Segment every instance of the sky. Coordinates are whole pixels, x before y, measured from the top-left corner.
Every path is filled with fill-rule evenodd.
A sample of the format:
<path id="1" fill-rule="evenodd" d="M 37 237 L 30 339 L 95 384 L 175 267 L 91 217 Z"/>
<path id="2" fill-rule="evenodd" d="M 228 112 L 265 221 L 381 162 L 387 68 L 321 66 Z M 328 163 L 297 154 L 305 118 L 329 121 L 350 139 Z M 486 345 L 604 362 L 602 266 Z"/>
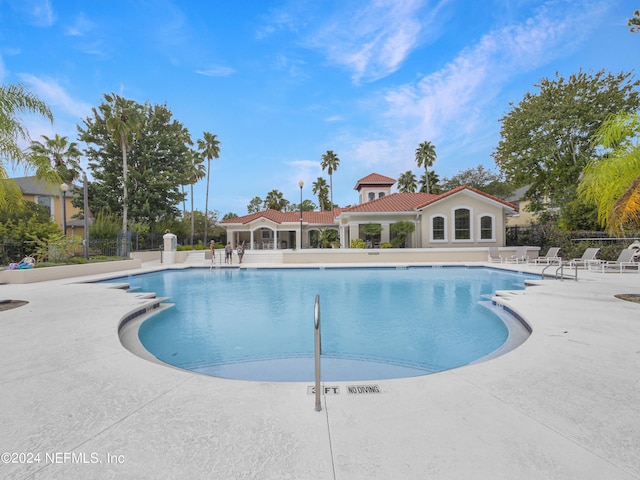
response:
<path id="1" fill-rule="evenodd" d="M 442 178 L 479 165 L 498 172 L 491 156 L 500 139 L 501 120 L 543 78 L 566 77 L 579 71 L 631 72 L 639 66 L 640 34 L 631 34 L 625 24 L 640 4 L 637 0 L 185 0 L 0 0 L 0 83 L 22 83 L 52 108 L 55 124 L 33 116 L 21 117 L 33 140 L 57 134 L 77 142 L 77 127 L 103 100 L 104 93 L 116 93 L 140 103 L 164 104 L 189 129 L 194 143 L 206 131 L 218 135 L 221 157 L 211 163 L 209 210 L 244 215 L 251 199 L 277 189 L 292 203 L 300 203 L 299 180 L 304 181 L 303 198 L 315 201 L 311 185 L 321 176 L 330 181 L 320 165 L 322 154 L 331 149 L 341 161 L 333 176 L 333 200 L 340 206 L 357 204 L 356 181 L 372 172 L 396 178 L 409 169 L 419 177 L 424 170 L 415 163 L 415 150 L 423 140 L 436 146 L 437 159 L 432 168 Z M 195 186 L 194 207 L 204 212 L 206 181 Z M 30 174 L 18 167 L 9 172 L 15 176 Z"/>

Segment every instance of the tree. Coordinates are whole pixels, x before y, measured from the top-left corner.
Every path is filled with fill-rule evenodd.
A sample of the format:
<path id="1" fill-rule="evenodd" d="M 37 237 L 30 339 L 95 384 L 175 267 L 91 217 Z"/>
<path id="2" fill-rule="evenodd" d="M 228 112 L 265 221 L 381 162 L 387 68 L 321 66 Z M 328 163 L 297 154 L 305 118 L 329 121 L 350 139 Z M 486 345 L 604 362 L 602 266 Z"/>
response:
<path id="1" fill-rule="evenodd" d="M 126 111 L 133 111 L 138 125 L 135 137 L 130 137 L 131 143 L 126 154 L 127 174 L 126 189 L 128 193 L 127 207 L 131 222 L 148 223 L 152 229 L 156 223 L 179 215 L 179 205 L 185 197 L 180 187 L 188 177 L 191 163 L 192 140 L 188 131 L 179 121 L 175 120 L 166 105 L 152 105 L 147 102 L 144 106 L 130 100 L 120 99 Z M 83 120 L 83 124 L 78 126 L 79 140 L 86 143 L 85 153 L 94 179 L 89 185 L 89 206 L 93 212 L 105 207 L 114 212 L 120 211 L 123 205 L 124 181 L 122 164 L 117 159 L 121 156 L 120 137 L 113 135 L 105 122 L 120 110 L 113 105 L 114 96 L 111 102 L 104 102 L 93 110 L 93 115 Z M 131 117 L 127 115 L 127 124 Z"/>
<path id="2" fill-rule="evenodd" d="M 401 174 L 398 180 L 398 188 L 399 192 L 415 192 L 417 188 L 416 180 L 416 176 L 413 172 L 409 170 Z"/>
<path id="3" fill-rule="evenodd" d="M 408 221 L 400 221 L 394 223 L 390 225 L 390 231 L 396 234 L 396 235 L 391 242 L 394 247 L 401 248 L 405 248 L 408 235 L 415 231 L 415 223 Z"/>
<path id="4" fill-rule="evenodd" d="M 429 193 L 434 194 L 439 194 L 443 192 L 443 190 L 440 184 L 440 179 L 438 174 L 431 170 L 426 173 L 423 173 L 420 177 L 419 182 L 421 186 L 420 187 L 419 191 L 423 193 L 427 193 L 427 185 L 429 185 Z"/>
<path id="5" fill-rule="evenodd" d="M 476 167 L 463 170 L 450 178 L 444 178 L 442 184 L 443 190 L 450 190 L 459 186 L 466 185 L 477 189 L 489 194 L 502 198 L 509 196 L 514 190 L 513 186 L 505 182 L 502 175 L 487 169 L 481 164 Z"/>
<path id="6" fill-rule="evenodd" d="M 512 105 L 511 111 L 501 119 L 501 140 L 492 155 L 507 181 L 517 186 L 530 185 L 527 195 L 533 210 L 542 211 L 547 204 L 564 205 L 576 197 L 575 189 L 583 169 L 589 160 L 594 157 L 594 146 L 590 140 L 609 114 L 624 111 L 636 111 L 640 105 L 639 94 L 634 90 L 640 83 L 632 80 L 632 73 L 609 74 L 601 70 L 592 76 L 581 71 L 566 79 L 557 74 L 554 79 L 543 78 L 536 86 L 539 90 L 536 94 L 527 93 L 518 105 Z"/>
<path id="7" fill-rule="evenodd" d="M 135 135 L 139 129 L 141 122 L 139 110 L 134 102 L 115 94 L 105 94 L 104 97 L 111 107 L 105 117 L 106 126 L 107 130 L 118 144 L 120 148 L 122 156 L 122 167 L 123 179 L 122 181 L 123 193 L 122 205 L 123 209 L 123 226 L 122 231 L 126 234 L 127 230 L 128 212 L 128 192 L 127 188 L 128 172 L 127 154 L 133 144 Z"/>
<path id="8" fill-rule="evenodd" d="M 580 197 L 597 206 L 599 222 L 611 233 L 624 233 L 626 228 L 640 228 L 640 115 L 621 112 L 605 121 L 594 137 L 594 144 L 602 147 L 602 155 L 591 160 L 585 168 L 583 177 L 578 188 Z"/>
<path id="9" fill-rule="evenodd" d="M 419 144 L 416 150 L 415 155 L 416 162 L 418 167 L 424 166 L 425 170 L 426 189 L 426 193 L 430 193 L 430 185 L 429 181 L 428 168 L 432 166 L 435 161 L 437 157 L 435 147 L 430 141 L 425 141 Z"/>
<path id="10" fill-rule="evenodd" d="M 19 84 L 0 85 L 0 210 L 13 210 L 21 203 L 22 199 L 21 191 L 14 182 L 8 180 L 8 175 L 5 162 L 30 162 L 29 156 L 25 156 L 19 145 L 21 141 L 29 141 L 28 132 L 17 117 L 23 113 L 32 113 L 47 118 L 53 123 L 53 116 L 48 106 L 35 95 L 30 92 L 23 86 Z M 55 173 L 50 171 L 45 179 L 57 184 L 59 179 Z"/>
<path id="11" fill-rule="evenodd" d="M 282 192 L 276 190 L 272 190 L 266 195 L 264 202 L 264 207 L 267 209 L 272 209 L 280 211 L 286 211 L 286 208 L 288 208 L 289 203 L 283 196 Z"/>
<path id="12" fill-rule="evenodd" d="M 628 20 L 627 25 L 628 26 L 631 33 L 636 33 L 640 31 L 640 10 L 635 10 L 632 17 Z"/>
<path id="13" fill-rule="evenodd" d="M 210 171 L 211 167 L 210 162 L 212 158 L 218 159 L 220 150 L 219 147 L 220 143 L 217 139 L 217 135 L 212 134 L 208 132 L 203 132 L 203 139 L 197 140 L 198 149 L 205 158 L 207 158 L 207 180 L 205 206 L 205 213 L 208 217 L 208 205 L 210 181 Z M 207 226 L 205 223 L 204 238 L 205 244 L 207 240 Z"/>
<path id="14" fill-rule="evenodd" d="M 321 211 L 328 210 L 327 205 L 328 207 L 329 200 L 327 197 L 329 190 L 325 179 L 319 176 L 312 186 L 312 190 L 313 194 L 317 195 Z"/>
<path id="15" fill-rule="evenodd" d="M 325 154 L 322 155 L 322 159 L 321 166 L 323 172 L 326 168 L 330 178 L 330 192 L 331 208 L 333 208 L 334 202 L 333 203 L 332 179 L 332 175 L 337 169 L 339 165 L 340 160 L 336 154 L 332 150 L 328 150 Z"/>
<path id="16" fill-rule="evenodd" d="M 256 213 L 261 211 L 263 207 L 264 203 L 262 199 L 258 196 L 257 196 L 252 199 L 247 207 L 247 213 L 251 214 L 252 213 Z"/>
<path id="17" fill-rule="evenodd" d="M 79 176 L 81 169 L 79 162 L 81 153 L 75 142 L 69 142 L 67 137 L 61 137 L 57 134 L 52 138 L 42 135 L 44 143 L 37 141 L 33 141 L 29 147 L 30 155 L 30 161 L 36 168 L 36 176 L 39 177 L 47 176 L 52 169 L 58 174 L 62 182 L 71 186 L 74 180 Z M 64 211 L 64 195 L 60 196 L 61 211 Z"/>
<path id="18" fill-rule="evenodd" d="M 70 184 L 78 178 L 82 169 L 79 163 L 81 153 L 76 142 L 70 142 L 66 136 L 61 137 L 57 134 L 52 138 L 42 135 L 44 142 L 37 141 L 33 141 L 29 148 L 30 162 L 36 167 L 36 172 L 41 171 L 46 172 L 53 168 L 59 175 L 62 181 Z"/>
<path id="19" fill-rule="evenodd" d="M 193 247 L 194 241 L 195 227 L 194 204 L 194 185 L 200 180 L 205 177 L 206 173 L 203 163 L 203 158 L 195 152 L 191 151 L 191 161 L 189 173 L 190 196 L 191 202 L 191 208 L 190 243 Z"/>

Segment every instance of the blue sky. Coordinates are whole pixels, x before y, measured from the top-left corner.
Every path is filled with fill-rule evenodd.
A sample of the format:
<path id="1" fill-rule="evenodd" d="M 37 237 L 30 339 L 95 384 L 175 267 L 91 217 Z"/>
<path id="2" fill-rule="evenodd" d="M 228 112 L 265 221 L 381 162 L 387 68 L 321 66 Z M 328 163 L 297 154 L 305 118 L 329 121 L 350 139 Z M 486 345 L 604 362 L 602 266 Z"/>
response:
<path id="1" fill-rule="evenodd" d="M 334 201 L 342 206 L 356 203 L 355 182 L 372 171 L 395 178 L 408 169 L 420 174 L 413 155 L 418 144 L 428 139 L 436 146 L 437 158 L 433 168 L 442 178 L 481 164 L 495 171 L 491 154 L 499 142 L 500 120 L 541 78 L 602 69 L 616 73 L 637 69 L 640 34 L 630 34 L 625 23 L 639 4 L 630 0 L 335 0 L 230 1 L 216 0 L 152 1 L 0 0 L 0 82 L 24 84 L 52 107 L 55 125 L 29 116 L 23 119 L 33 139 L 56 133 L 76 140 L 76 125 L 101 103 L 104 93 L 114 92 L 139 102 L 164 103 L 190 131 L 194 141 L 206 131 L 219 135 L 221 158 L 212 162 L 209 208 L 244 215 L 250 199 L 278 188 L 290 202 L 300 202 L 299 179 L 305 181 L 304 198 L 313 198 L 310 185 L 321 175 L 320 160 L 326 150 L 334 150 L 341 162 L 333 177 Z M 196 186 L 195 207 L 204 211 L 205 181 Z"/>

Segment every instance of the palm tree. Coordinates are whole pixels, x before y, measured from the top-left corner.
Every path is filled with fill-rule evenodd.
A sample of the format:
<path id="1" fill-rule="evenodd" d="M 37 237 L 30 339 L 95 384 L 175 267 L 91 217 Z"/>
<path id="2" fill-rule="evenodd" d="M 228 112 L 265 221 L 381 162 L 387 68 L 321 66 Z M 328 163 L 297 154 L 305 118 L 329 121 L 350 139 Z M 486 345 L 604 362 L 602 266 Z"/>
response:
<path id="1" fill-rule="evenodd" d="M 423 141 L 416 150 L 415 157 L 418 168 L 424 165 L 425 169 L 426 189 L 426 193 L 430 193 L 430 188 L 428 171 L 428 167 L 431 167 L 435 161 L 437 157 L 435 150 L 435 146 L 429 141 Z"/>
<path id="2" fill-rule="evenodd" d="M 110 104 L 108 113 L 105 116 L 106 127 L 108 132 L 112 135 L 113 139 L 117 142 L 122 153 L 123 175 L 123 230 L 125 242 L 126 242 L 128 205 L 128 192 L 127 188 L 128 174 L 127 154 L 131 149 L 135 140 L 135 136 L 142 126 L 142 119 L 141 114 L 135 106 L 134 102 L 126 99 L 116 94 L 104 94 L 105 100 Z"/>
<path id="3" fill-rule="evenodd" d="M 76 142 L 70 142 L 66 136 L 61 137 L 57 134 L 52 138 L 42 135 L 44 142 L 37 141 L 33 141 L 29 147 L 31 163 L 36 167 L 36 171 L 46 172 L 53 168 L 60 176 L 62 181 L 66 183 L 71 183 L 79 177 L 81 169 L 79 162 L 81 153 Z"/>
<path id="4" fill-rule="evenodd" d="M 193 247 L 194 239 L 195 226 L 194 201 L 194 185 L 200 180 L 205 177 L 206 173 L 203 163 L 203 158 L 194 151 L 191 151 L 191 162 L 189 172 L 188 170 L 191 202 L 191 232 L 190 243 Z"/>
<path id="5" fill-rule="evenodd" d="M 319 177 L 312 185 L 312 191 L 316 196 L 317 194 L 321 212 L 325 210 L 328 188 L 325 178 Z"/>
<path id="6" fill-rule="evenodd" d="M 21 191 L 14 182 L 8 181 L 8 175 L 4 161 L 22 162 L 30 162 L 30 158 L 25 156 L 19 145 L 21 140 L 29 140 L 28 132 L 16 117 L 22 113 L 34 113 L 49 119 L 53 124 L 53 116 L 49 108 L 46 104 L 20 84 L 0 85 L 0 208 L 7 211 L 19 204 L 22 198 Z M 55 172 L 45 172 L 51 177 L 46 179 L 57 183 L 58 179 Z"/>
<path id="7" fill-rule="evenodd" d="M 398 181 L 398 188 L 400 192 L 415 192 L 417 188 L 416 180 L 416 176 L 413 172 L 409 170 L 399 176 Z"/>
<path id="8" fill-rule="evenodd" d="M 332 191 L 332 175 L 337 169 L 339 165 L 340 160 L 336 154 L 332 150 L 328 150 L 325 154 L 322 155 L 322 159 L 321 166 L 323 172 L 326 168 L 330 178 L 331 206 L 332 210 L 334 206 Z"/>
<path id="9" fill-rule="evenodd" d="M 271 190 L 267 195 L 264 200 L 265 208 L 270 209 L 279 210 L 277 211 L 282 211 L 285 200 L 284 200 L 282 192 L 275 190 Z"/>
<path id="10" fill-rule="evenodd" d="M 42 135 L 44 143 L 34 140 L 29 148 L 31 162 L 36 168 L 36 177 L 40 178 L 48 174 L 52 169 L 58 173 L 62 182 L 69 185 L 79 176 L 81 169 L 79 162 L 81 154 L 80 150 L 75 142 L 69 142 L 67 137 L 61 137 L 57 134 L 52 138 Z M 60 203 L 61 211 L 64 216 L 65 208 L 64 204 L 65 200 L 64 194 L 60 196 Z M 63 229 L 66 225 L 66 219 L 63 219 Z"/>
<path id="11" fill-rule="evenodd" d="M 422 185 L 418 191 L 426 193 L 427 191 L 427 183 L 429 186 L 429 193 L 436 194 L 442 193 L 442 188 L 440 185 L 440 179 L 438 174 L 433 171 L 428 171 L 428 173 L 422 173 L 418 182 Z M 428 180 L 426 179 L 428 174 Z"/>
<path id="12" fill-rule="evenodd" d="M 206 244 L 207 240 L 208 214 L 208 205 L 210 181 L 210 162 L 212 158 L 218 159 L 220 151 L 219 147 L 220 143 L 216 135 L 209 132 L 203 132 L 203 139 L 197 140 L 198 149 L 204 158 L 207 158 L 207 183 L 206 187 L 205 210 L 204 241 Z"/>
<path id="13" fill-rule="evenodd" d="M 625 227 L 637 228 L 640 224 L 640 115 L 622 112 L 611 117 L 604 122 L 596 134 L 594 143 L 604 148 L 606 152 L 603 156 L 588 163 L 583 172 L 583 177 L 578 187 L 578 193 L 583 199 L 596 205 L 600 222 L 611 233 L 624 233 Z"/>

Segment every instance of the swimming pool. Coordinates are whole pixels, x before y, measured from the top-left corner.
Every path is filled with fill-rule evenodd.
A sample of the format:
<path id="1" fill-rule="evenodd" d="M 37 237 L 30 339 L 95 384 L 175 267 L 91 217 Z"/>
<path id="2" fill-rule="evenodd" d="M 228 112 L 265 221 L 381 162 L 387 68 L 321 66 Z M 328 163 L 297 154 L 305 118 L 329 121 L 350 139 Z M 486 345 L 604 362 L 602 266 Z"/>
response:
<path id="1" fill-rule="evenodd" d="M 407 268 L 247 269 L 200 269 L 170 270 L 125 278 L 132 288 L 168 296 L 175 306 L 151 317 L 140 325 L 138 333 L 141 344 L 158 359 L 177 367 L 219 377 L 265 381 L 309 381 L 313 379 L 313 313 L 315 294 L 320 295 L 322 326 L 322 378 L 326 381 L 396 378 L 428 374 L 465 365 L 489 354 L 503 345 L 510 332 L 495 310 L 487 308 L 488 300 L 496 290 L 515 290 L 524 288 L 524 280 L 537 276 L 488 268 L 450 267 L 411 267 Z M 110 282 L 123 282 L 121 277 Z"/>

